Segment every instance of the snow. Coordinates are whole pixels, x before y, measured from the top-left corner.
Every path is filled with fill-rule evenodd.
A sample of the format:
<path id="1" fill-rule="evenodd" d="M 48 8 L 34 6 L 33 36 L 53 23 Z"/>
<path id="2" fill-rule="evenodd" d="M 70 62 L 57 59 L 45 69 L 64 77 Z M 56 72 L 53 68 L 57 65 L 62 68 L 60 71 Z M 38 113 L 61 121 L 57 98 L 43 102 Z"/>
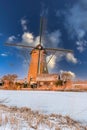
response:
<path id="1" fill-rule="evenodd" d="M 65 115 L 68 115 L 74 119 L 87 124 L 87 93 L 85 92 L 60 92 L 44 91 L 11 91 L 1 90 L 0 93 L 0 100 L 7 98 L 6 102 L 3 104 L 10 106 L 24 107 L 25 106 L 30 108 L 34 110 L 39 110 L 41 112 L 46 114 L 53 113 Z M 7 128 L 6 130 L 8 130 Z"/>

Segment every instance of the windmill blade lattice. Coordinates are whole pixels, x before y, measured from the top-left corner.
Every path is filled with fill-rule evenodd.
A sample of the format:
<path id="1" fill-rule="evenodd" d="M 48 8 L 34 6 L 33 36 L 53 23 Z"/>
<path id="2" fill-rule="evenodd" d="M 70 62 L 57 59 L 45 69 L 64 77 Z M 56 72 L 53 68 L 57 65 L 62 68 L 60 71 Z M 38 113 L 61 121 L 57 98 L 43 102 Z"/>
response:
<path id="1" fill-rule="evenodd" d="M 46 51 L 51 52 L 64 52 L 69 53 L 73 53 L 73 51 L 71 50 L 59 48 L 45 48 Z"/>
<path id="2" fill-rule="evenodd" d="M 26 48 L 30 48 L 34 49 L 35 47 L 27 45 L 18 44 L 16 43 L 17 44 L 13 43 L 5 43 L 6 46 L 16 46 Z"/>

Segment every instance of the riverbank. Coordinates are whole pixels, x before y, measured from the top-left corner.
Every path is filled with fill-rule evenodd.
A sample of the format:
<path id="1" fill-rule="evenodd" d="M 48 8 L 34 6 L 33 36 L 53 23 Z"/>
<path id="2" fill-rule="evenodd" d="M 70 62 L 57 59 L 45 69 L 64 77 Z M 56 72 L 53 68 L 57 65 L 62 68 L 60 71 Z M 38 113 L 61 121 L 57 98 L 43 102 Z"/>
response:
<path id="1" fill-rule="evenodd" d="M 83 89 L 77 89 L 79 88 L 75 89 L 76 88 L 72 89 L 68 89 L 66 88 L 64 89 L 65 88 L 52 87 L 54 88 L 50 87 L 52 88 L 47 87 L 33 88 L 28 87 L 30 88 L 22 88 L 18 87 L 20 88 L 14 88 L 16 89 L 11 88 L 1 87 L 0 90 L 15 90 L 28 91 L 54 91 L 67 92 L 87 92 L 87 88 L 85 89 L 81 88 Z"/>
<path id="2" fill-rule="evenodd" d="M 0 130 L 27 130 L 25 129 L 30 130 L 43 130 L 41 129 L 46 130 L 87 130 L 87 127 L 82 125 L 82 124 L 77 121 L 76 121 L 72 119 L 68 116 L 64 116 L 55 114 L 43 114 L 38 111 L 34 111 L 29 108 L 25 107 L 17 108 L 19 107 L 9 107 L 5 105 L 1 104 L 0 107 Z"/>

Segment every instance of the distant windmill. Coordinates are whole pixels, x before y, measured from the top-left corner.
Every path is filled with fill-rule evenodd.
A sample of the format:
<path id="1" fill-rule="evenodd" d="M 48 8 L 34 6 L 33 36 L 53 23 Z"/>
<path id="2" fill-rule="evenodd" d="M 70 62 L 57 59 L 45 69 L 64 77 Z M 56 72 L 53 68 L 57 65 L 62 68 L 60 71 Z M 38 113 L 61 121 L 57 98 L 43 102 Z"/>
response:
<path id="1" fill-rule="evenodd" d="M 47 48 L 42 46 L 42 38 L 43 28 L 43 24 L 44 20 L 42 16 L 40 23 L 40 36 L 39 43 L 38 45 L 34 47 L 35 46 L 29 46 L 25 45 L 17 44 L 6 43 L 5 45 L 12 46 L 16 46 L 26 48 L 30 48 L 32 49 L 30 53 L 31 56 L 30 61 L 29 69 L 28 74 L 28 82 L 32 81 L 31 80 L 32 78 L 35 82 L 38 75 L 39 74 L 48 74 L 48 70 L 47 65 L 53 57 L 57 51 L 58 52 L 72 53 L 72 50 L 63 49 L 59 48 Z M 47 52 L 54 53 L 50 58 L 48 62 L 46 62 L 46 58 Z"/>

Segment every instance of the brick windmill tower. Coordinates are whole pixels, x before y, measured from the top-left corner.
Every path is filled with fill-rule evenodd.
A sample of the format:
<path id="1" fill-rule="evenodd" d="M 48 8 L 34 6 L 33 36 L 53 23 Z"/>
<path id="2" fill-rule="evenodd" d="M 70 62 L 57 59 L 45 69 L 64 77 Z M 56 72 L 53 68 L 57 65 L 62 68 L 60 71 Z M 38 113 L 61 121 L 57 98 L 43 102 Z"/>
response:
<path id="1" fill-rule="evenodd" d="M 48 70 L 46 62 L 46 52 L 44 48 L 43 49 L 43 45 L 42 47 L 40 44 L 38 45 L 32 50 L 30 54 L 31 56 L 30 64 L 29 68 L 28 77 L 28 81 L 33 80 L 35 81 L 38 74 L 48 74 Z"/>
<path id="2" fill-rule="evenodd" d="M 46 62 L 46 58 L 47 52 L 51 52 L 50 53 L 54 52 L 54 53 L 50 59 L 49 61 L 49 63 L 55 53 L 59 52 L 63 52 L 68 53 L 68 52 L 72 53 L 72 50 L 63 49 L 59 48 L 47 48 L 43 47 L 41 43 L 42 43 L 42 38 L 43 26 L 43 22 L 44 22 L 43 18 L 41 18 L 40 25 L 40 36 L 39 43 L 38 45 L 34 47 L 35 46 L 29 46 L 18 44 L 6 43 L 6 45 L 12 46 L 16 46 L 26 48 L 30 48 L 32 49 L 30 53 L 31 57 L 29 67 L 27 79 L 29 83 L 31 81 L 36 81 L 37 76 L 43 74 L 49 75 L 48 72 L 47 64 Z"/>

